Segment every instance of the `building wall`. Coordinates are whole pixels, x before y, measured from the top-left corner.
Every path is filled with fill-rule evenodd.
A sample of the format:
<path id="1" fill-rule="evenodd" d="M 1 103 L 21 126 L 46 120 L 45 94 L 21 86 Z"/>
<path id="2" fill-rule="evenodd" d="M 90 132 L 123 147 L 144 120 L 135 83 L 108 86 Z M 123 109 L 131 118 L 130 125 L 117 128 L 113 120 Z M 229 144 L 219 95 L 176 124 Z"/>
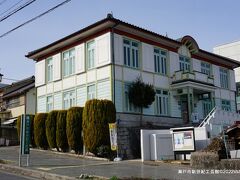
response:
<path id="1" fill-rule="evenodd" d="M 36 112 L 36 90 L 37 89 L 33 88 L 27 92 L 26 95 L 26 106 L 27 104 L 26 109 L 26 114 L 35 114 Z"/>
<path id="2" fill-rule="evenodd" d="M 70 91 L 74 91 L 76 101 L 75 105 L 80 106 L 84 106 L 87 99 L 87 87 L 90 85 L 95 85 L 96 89 L 95 93 L 97 99 L 112 99 L 111 86 L 111 68 L 110 61 L 111 63 L 110 48 L 110 32 L 89 41 L 95 41 L 95 47 L 96 52 L 94 57 L 96 65 L 93 69 L 87 71 L 86 56 L 86 43 L 83 43 L 74 47 L 76 55 L 75 58 L 75 73 L 68 77 L 63 77 L 63 70 L 62 53 L 59 53 L 53 56 L 52 55 L 53 63 L 53 82 L 47 82 L 46 77 L 47 66 L 46 65 L 46 59 L 36 63 L 36 76 L 37 98 L 37 112 L 46 112 L 47 102 L 47 97 L 52 95 L 53 99 L 53 109 L 63 109 L 63 93 Z"/>

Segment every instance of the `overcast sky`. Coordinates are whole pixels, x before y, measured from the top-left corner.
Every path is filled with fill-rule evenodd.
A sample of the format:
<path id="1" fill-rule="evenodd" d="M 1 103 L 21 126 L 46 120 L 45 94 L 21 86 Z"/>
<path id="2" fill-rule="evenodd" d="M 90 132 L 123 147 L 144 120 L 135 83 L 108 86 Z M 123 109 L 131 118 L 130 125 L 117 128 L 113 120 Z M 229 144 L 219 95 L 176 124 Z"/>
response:
<path id="1" fill-rule="evenodd" d="M 34 75 L 34 62 L 24 57 L 28 52 L 39 48 L 81 29 L 106 17 L 107 13 L 112 12 L 114 17 L 135 25 L 139 26 L 163 35 L 167 33 L 170 38 L 176 39 L 185 35 L 190 35 L 196 40 L 200 48 L 211 52 L 214 46 L 238 40 L 240 40 L 240 25 L 239 21 L 240 15 L 240 0 L 145 0 L 72 0 L 72 1 L 37 20 L 15 31 L 0 39 L 0 73 L 4 74 L 4 78 L 21 80 L 28 77 Z M 4 33 L 47 10 L 64 0 L 36 0 L 35 2 L 0 23 L 0 36 Z M 0 18 L 4 16 L 3 12 L 21 0 L 0 0 Z M 10 83 L 13 82 L 3 78 L 3 83 Z M 21 4 L 28 1 L 29 0 L 22 0 Z"/>

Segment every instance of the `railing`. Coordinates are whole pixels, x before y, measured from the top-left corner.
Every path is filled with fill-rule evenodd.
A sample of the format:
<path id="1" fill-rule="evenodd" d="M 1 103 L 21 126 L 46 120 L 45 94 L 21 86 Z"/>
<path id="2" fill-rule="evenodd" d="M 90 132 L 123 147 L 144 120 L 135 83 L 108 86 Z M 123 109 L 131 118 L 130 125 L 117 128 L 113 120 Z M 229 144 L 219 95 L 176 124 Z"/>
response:
<path id="1" fill-rule="evenodd" d="M 202 127 L 209 122 L 213 115 L 216 111 L 217 107 L 214 107 L 204 119 L 200 124 L 199 127 Z"/>
<path id="2" fill-rule="evenodd" d="M 191 80 L 200 81 L 211 84 L 214 84 L 214 80 L 213 77 L 208 76 L 208 75 L 201 72 L 195 71 L 191 72 L 187 71 L 188 72 L 182 71 L 176 71 L 173 76 L 173 81 L 186 80 L 190 79 Z"/>

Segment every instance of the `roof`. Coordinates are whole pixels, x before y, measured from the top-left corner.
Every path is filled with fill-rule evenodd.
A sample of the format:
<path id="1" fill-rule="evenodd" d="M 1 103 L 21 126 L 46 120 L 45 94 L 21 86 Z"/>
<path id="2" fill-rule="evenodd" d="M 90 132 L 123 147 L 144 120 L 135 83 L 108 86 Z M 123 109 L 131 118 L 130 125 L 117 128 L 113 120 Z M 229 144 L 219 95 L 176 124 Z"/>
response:
<path id="1" fill-rule="evenodd" d="M 3 95 L 3 99 L 4 99 L 20 95 L 35 87 L 35 76 L 32 76 L 30 77 L 17 82 L 13 83 L 10 85 L 6 86 L 5 91 Z"/>
<path id="2" fill-rule="evenodd" d="M 222 65 L 233 69 L 240 66 L 240 62 L 232 59 L 228 58 L 200 49 L 196 41 L 192 37 L 188 35 L 176 40 L 170 38 L 151 31 L 134 25 L 115 18 L 111 15 L 108 15 L 106 18 L 99 21 L 76 32 L 43 47 L 30 52 L 25 56 L 36 61 L 39 61 L 47 57 L 55 54 L 62 51 L 64 49 L 72 47 L 87 39 L 94 34 L 96 34 L 107 30 L 111 31 L 112 30 L 116 33 L 123 32 L 130 35 L 135 36 L 141 37 L 148 41 L 154 42 L 160 44 L 165 48 L 170 49 L 176 52 L 180 46 L 185 45 L 189 45 L 190 51 L 193 54 L 198 58 L 202 58 L 204 60 L 209 59 L 213 64 L 217 64 L 218 61 Z"/>

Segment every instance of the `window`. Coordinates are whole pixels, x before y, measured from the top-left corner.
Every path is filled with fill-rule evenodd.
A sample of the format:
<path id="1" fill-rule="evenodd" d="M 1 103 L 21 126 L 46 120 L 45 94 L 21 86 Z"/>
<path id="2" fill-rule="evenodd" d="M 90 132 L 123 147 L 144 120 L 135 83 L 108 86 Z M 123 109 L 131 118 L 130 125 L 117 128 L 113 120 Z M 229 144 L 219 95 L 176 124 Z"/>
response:
<path id="1" fill-rule="evenodd" d="M 94 99 L 96 96 L 96 90 L 95 85 L 91 85 L 87 87 L 87 99 L 89 100 L 90 99 Z"/>
<path id="2" fill-rule="evenodd" d="M 139 66 L 139 44 L 136 42 L 128 40 L 125 39 L 123 42 L 124 46 L 123 44 L 124 52 L 124 65 L 135 68 L 138 68 Z"/>
<path id="3" fill-rule="evenodd" d="M 95 43 L 96 42 L 92 41 L 88 43 L 87 44 L 87 63 L 88 69 L 94 68 L 95 66 Z"/>
<path id="4" fill-rule="evenodd" d="M 190 71 L 190 59 L 186 57 L 183 56 L 179 56 L 180 70 L 183 71 Z"/>
<path id="5" fill-rule="evenodd" d="M 70 92 L 65 92 L 63 95 L 63 108 L 66 109 L 67 109 L 75 105 L 76 99 L 75 91 L 68 91 Z"/>
<path id="6" fill-rule="evenodd" d="M 63 68 L 64 76 L 65 77 L 66 77 L 75 73 L 75 50 L 73 49 L 68 51 L 67 51 L 63 53 L 63 62 L 64 70 Z"/>
<path id="7" fill-rule="evenodd" d="M 166 75 L 167 73 L 167 67 L 166 63 L 167 59 L 167 55 L 166 51 L 163 51 L 159 49 L 154 49 L 154 62 L 155 72 L 158 73 Z"/>
<path id="8" fill-rule="evenodd" d="M 128 96 L 129 88 L 130 87 L 129 84 L 125 84 L 124 89 L 124 99 L 125 111 L 128 112 L 136 112 L 136 113 L 140 112 L 140 108 L 139 108 L 135 106 L 131 103 L 129 101 L 129 94 Z"/>
<path id="9" fill-rule="evenodd" d="M 168 111 L 169 113 L 169 102 L 168 91 L 162 90 L 156 90 L 156 111 L 157 115 L 165 115 L 165 116 L 169 114 Z"/>
<path id="10" fill-rule="evenodd" d="M 47 60 L 47 82 L 51 82 L 53 79 L 53 60 L 54 59 L 50 58 L 48 59 Z"/>
<path id="11" fill-rule="evenodd" d="M 53 110 L 53 97 L 52 96 L 48 96 L 47 99 L 47 112 L 49 112 Z"/>
<path id="12" fill-rule="evenodd" d="M 211 70 L 211 67 L 209 63 L 201 62 L 201 72 L 208 75 L 209 77 L 211 73 L 211 72 L 210 68 Z"/>
<path id="13" fill-rule="evenodd" d="M 228 88 L 228 79 L 229 81 L 228 76 L 228 70 L 223 68 L 220 68 L 220 84 L 222 88 Z"/>
<path id="14" fill-rule="evenodd" d="M 231 107 L 230 102 L 229 100 L 222 100 L 222 109 L 226 111 L 231 111 Z"/>
<path id="15" fill-rule="evenodd" d="M 20 97 L 14 97 L 12 98 L 8 100 L 7 99 L 6 106 L 8 108 L 12 108 L 20 106 L 24 104 L 24 101 L 22 97 L 20 100 Z"/>

